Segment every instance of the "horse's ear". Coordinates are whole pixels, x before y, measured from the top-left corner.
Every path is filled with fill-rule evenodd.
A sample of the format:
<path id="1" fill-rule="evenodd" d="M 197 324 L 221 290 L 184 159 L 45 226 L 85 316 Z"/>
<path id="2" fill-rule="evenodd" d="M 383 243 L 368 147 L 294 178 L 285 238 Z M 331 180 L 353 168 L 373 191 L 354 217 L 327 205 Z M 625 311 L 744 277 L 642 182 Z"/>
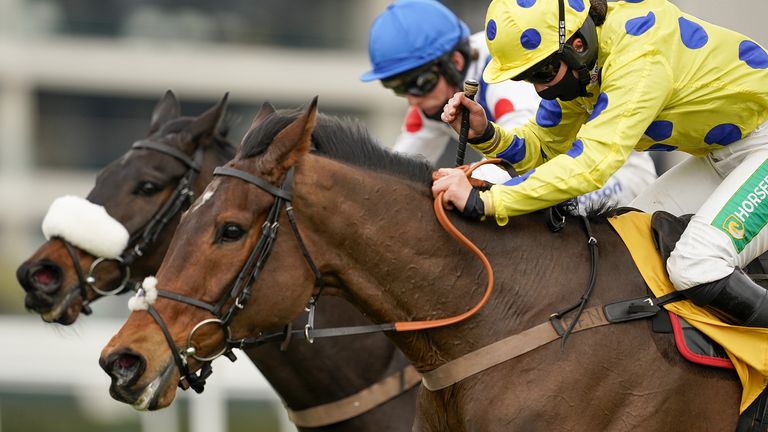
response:
<path id="1" fill-rule="evenodd" d="M 166 123 L 171 120 L 178 118 L 181 112 L 180 105 L 173 91 L 168 89 L 155 107 L 152 114 L 150 125 L 149 135 L 150 135 L 157 131 Z"/>
<path id="2" fill-rule="evenodd" d="M 226 113 L 229 93 L 227 92 L 218 103 L 202 114 L 194 119 L 188 128 L 188 132 L 194 137 L 197 137 L 201 135 L 213 135 L 221 123 Z"/>
<path id="3" fill-rule="evenodd" d="M 311 138 L 315 125 L 317 114 L 317 105 L 318 97 L 315 96 L 305 111 L 275 137 L 269 147 L 268 151 L 265 155 L 265 159 L 282 166 L 282 168 L 287 169 L 294 165 L 302 156 L 309 152 L 311 144 Z"/>
<path id="4" fill-rule="evenodd" d="M 272 114 L 276 112 L 276 108 L 269 102 L 267 101 L 262 104 L 260 109 L 254 118 L 251 125 L 249 129 L 253 129 L 263 122 L 265 118 Z"/>

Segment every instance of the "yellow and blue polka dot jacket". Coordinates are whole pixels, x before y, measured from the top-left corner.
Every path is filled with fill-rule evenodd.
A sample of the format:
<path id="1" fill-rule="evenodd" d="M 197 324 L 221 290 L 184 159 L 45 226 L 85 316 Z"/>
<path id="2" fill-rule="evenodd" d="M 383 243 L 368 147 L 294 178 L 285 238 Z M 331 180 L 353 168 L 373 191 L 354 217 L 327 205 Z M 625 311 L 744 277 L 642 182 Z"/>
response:
<path id="1" fill-rule="evenodd" d="M 597 79 L 587 88 L 594 95 L 567 102 L 542 100 L 535 116 L 526 125 L 508 131 L 497 127 L 493 140 L 474 146 L 487 157 L 498 157 L 511 161 L 521 176 L 481 194 L 488 215 L 494 215 L 498 224 L 506 225 L 508 217 L 535 211 L 600 188 L 625 161 L 632 150 L 661 151 L 679 150 L 698 156 L 740 140 L 768 118 L 768 53 L 754 41 L 738 33 L 706 22 L 684 13 L 666 0 L 627 0 L 610 3 L 606 22 L 598 28 L 599 47 Z"/>

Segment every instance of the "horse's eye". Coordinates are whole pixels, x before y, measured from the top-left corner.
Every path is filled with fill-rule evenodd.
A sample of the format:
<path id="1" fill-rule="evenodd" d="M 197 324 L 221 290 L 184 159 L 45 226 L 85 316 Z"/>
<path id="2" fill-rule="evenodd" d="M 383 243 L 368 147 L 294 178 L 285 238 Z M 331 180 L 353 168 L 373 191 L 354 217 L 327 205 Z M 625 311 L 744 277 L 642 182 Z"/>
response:
<path id="1" fill-rule="evenodd" d="M 161 190 L 161 187 L 155 183 L 148 181 L 143 181 L 139 183 L 134 191 L 134 194 L 144 196 L 151 196 L 157 193 Z"/>
<path id="2" fill-rule="evenodd" d="M 238 240 L 245 234 L 245 230 L 239 225 L 234 223 L 225 223 L 220 229 L 219 233 L 219 237 L 222 241 L 227 242 L 233 242 Z"/>

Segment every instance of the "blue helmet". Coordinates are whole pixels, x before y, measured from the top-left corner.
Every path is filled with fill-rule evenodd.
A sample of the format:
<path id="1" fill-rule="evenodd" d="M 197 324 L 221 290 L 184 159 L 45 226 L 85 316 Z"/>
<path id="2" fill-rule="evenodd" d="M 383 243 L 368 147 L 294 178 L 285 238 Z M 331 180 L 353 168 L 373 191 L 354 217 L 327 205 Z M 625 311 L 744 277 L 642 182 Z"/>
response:
<path id="1" fill-rule="evenodd" d="M 469 37 L 469 27 L 447 8 L 436 0 L 398 0 L 388 6 L 386 10 L 376 18 L 371 28 L 369 38 L 369 55 L 373 69 L 360 77 L 361 81 L 370 81 L 384 79 L 415 68 L 454 50 L 458 43 Z"/>

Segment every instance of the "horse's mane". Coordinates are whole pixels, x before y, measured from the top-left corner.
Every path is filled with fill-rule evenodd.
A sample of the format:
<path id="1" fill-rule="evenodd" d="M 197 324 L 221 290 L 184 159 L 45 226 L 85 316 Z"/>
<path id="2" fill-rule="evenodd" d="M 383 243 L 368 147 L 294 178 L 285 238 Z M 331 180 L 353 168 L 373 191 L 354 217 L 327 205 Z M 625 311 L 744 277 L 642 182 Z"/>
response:
<path id="1" fill-rule="evenodd" d="M 604 222 L 609 218 L 621 213 L 622 207 L 618 207 L 615 203 L 607 199 L 598 201 L 597 203 L 589 203 L 583 210 L 584 215 L 591 221 L 596 222 Z M 578 212 L 578 208 L 574 206 L 567 209 L 570 216 L 577 217 L 581 217 Z"/>
<path id="2" fill-rule="evenodd" d="M 312 143 L 316 152 L 333 159 L 363 168 L 390 173 L 414 181 L 431 185 L 431 174 L 434 168 L 425 160 L 408 157 L 388 150 L 372 137 L 366 127 L 354 119 L 333 117 L 319 113 L 312 136 Z M 297 110 L 278 110 L 249 132 L 243 140 L 240 157 L 250 158 L 263 154 L 277 134 L 298 117 L 301 112 Z"/>
<path id="3" fill-rule="evenodd" d="M 213 148 L 221 159 L 225 161 L 231 160 L 234 156 L 236 152 L 236 147 L 228 141 L 226 136 L 230 129 L 227 118 L 217 127 L 217 131 L 212 138 Z M 164 136 L 169 134 L 183 132 L 195 118 L 191 117 L 179 117 L 166 123 L 153 135 Z"/>
<path id="4" fill-rule="evenodd" d="M 376 139 L 372 137 L 364 125 L 355 119 L 334 117 L 318 113 L 316 125 L 312 137 L 312 142 L 317 153 L 340 161 L 371 170 L 388 172 L 412 180 L 432 185 L 431 173 L 435 169 L 427 161 L 408 157 L 390 151 L 381 146 Z M 240 153 L 242 158 L 252 158 L 264 153 L 276 135 L 297 118 L 301 114 L 301 110 L 279 110 L 264 119 L 257 127 L 248 132 L 244 138 Z M 589 219 L 599 221 L 614 215 L 616 208 L 608 200 L 586 208 L 586 215 Z M 569 216 L 577 216 L 577 208 L 573 206 L 564 208 Z"/>

